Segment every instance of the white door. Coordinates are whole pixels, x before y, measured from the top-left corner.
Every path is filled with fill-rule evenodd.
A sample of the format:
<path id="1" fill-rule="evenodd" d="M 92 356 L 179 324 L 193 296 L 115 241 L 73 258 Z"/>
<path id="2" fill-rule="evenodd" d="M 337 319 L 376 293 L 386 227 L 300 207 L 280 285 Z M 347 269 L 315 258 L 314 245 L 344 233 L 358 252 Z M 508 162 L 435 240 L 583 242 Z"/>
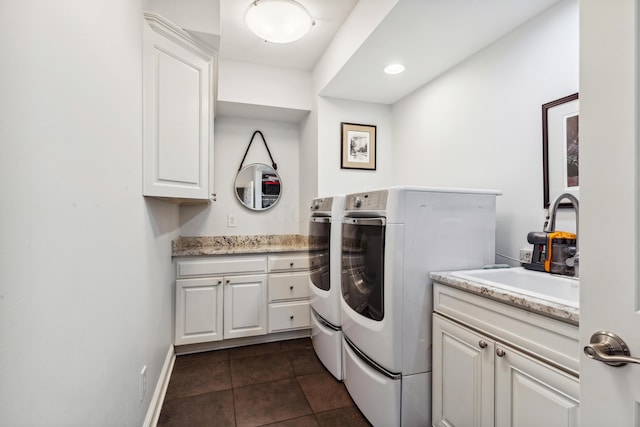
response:
<path id="1" fill-rule="evenodd" d="M 176 279 L 176 293 L 175 345 L 189 344 L 222 340 L 223 336 L 222 326 L 223 322 L 223 281 L 221 277 L 209 277 L 205 278 Z"/>
<path id="2" fill-rule="evenodd" d="M 638 0 L 580 0 L 580 226 L 579 230 L 581 294 L 580 337 L 581 347 L 588 345 L 592 333 L 603 330 L 617 334 L 626 342 L 633 357 L 640 358 L 640 287 L 638 283 L 638 210 L 640 197 L 638 179 L 638 67 Z M 584 356 L 580 360 L 580 409 L 582 426 L 640 426 L 640 364 L 631 364 L 621 367 L 612 367 Z"/>
<path id="3" fill-rule="evenodd" d="M 249 275 L 247 276 L 238 276 L 225 278 L 224 301 L 224 339 L 236 338 L 241 337 L 263 335 L 267 333 L 267 275 Z"/>
<path id="4" fill-rule="evenodd" d="M 213 108 L 212 104 L 214 61 L 212 52 L 206 52 L 192 42 L 187 35 L 154 15 L 148 22 L 154 27 L 144 24 L 143 68 L 144 72 L 144 122 L 143 195 L 150 196 L 207 200 L 209 196 L 210 175 L 213 163 L 210 159 L 213 137 Z"/>
<path id="5" fill-rule="evenodd" d="M 433 318 L 433 377 L 432 424 L 438 427 L 453 426 L 486 427 L 494 426 L 494 343 L 491 339 L 453 323 L 436 314 Z"/>
<path id="6" fill-rule="evenodd" d="M 579 415 L 579 382 L 577 378 L 503 344 L 499 342 L 495 344 L 495 422 L 494 427 L 537 427 L 541 426 L 564 427 L 576 427 L 580 426 Z"/>

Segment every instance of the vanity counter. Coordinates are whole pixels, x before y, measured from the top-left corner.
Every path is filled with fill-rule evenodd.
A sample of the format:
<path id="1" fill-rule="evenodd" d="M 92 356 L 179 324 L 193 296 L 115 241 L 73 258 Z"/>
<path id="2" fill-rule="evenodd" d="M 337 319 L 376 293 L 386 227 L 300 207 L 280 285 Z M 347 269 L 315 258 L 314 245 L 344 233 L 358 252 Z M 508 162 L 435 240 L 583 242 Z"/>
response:
<path id="1" fill-rule="evenodd" d="M 573 325 L 579 325 L 579 308 L 577 308 L 504 289 L 490 286 L 486 284 L 458 277 L 452 274 L 454 272 L 431 272 L 430 277 L 436 282 L 454 288 L 517 307 L 527 311 L 543 315 Z"/>
<path id="2" fill-rule="evenodd" d="M 243 236 L 215 236 L 193 237 L 180 237 L 172 242 L 172 257 L 240 254 L 273 253 L 286 252 L 306 252 L 309 248 L 307 236 L 299 235 L 247 235 Z"/>

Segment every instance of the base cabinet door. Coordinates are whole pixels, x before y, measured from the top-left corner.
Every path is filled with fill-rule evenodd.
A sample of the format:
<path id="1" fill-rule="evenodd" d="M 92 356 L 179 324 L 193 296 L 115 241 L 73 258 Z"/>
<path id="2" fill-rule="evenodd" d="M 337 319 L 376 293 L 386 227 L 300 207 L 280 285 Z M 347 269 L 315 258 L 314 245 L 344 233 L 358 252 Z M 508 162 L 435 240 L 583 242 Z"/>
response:
<path id="1" fill-rule="evenodd" d="M 577 427 L 579 423 L 579 380 L 576 378 L 502 344 L 497 344 L 496 349 L 495 379 L 496 383 L 495 401 L 496 409 L 496 427 L 534 427 L 543 426 L 566 427 Z"/>
<path id="2" fill-rule="evenodd" d="M 579 379 L 538 359 L 439 315 L 433 314 L 433 359 L 432 414 L 433 425 L 437 427 L 467 426 L 482 427 L 538 427 L 542 426 L 565 427 L 579 427 Z"/>
<path id="3" fill-rule="evenodd" d="M 176 345 L 215 341 L 223 339 L 223 279 L 219 277 L 210 277 L 206 278 L 182 279 L 176 281 L 176 303 L 175 340 Z"/>
<path id="4" fill-rule="evenodd" d="M 224 279 L 224 338 L 226 339 L 267 334 L 267 274 L 259 275 L 228 277 Z"/>
<path id="5" fill-rule="evenodd" d="M 494 342 L 479 334 L 456 324 L 435 314 L 433 324 L 433 365 L 432 418 L 434 426 L 442 427 L 457 426 L 490 427 L 494 425 L 494 401 L 493 397 L 494 383 Z"/>

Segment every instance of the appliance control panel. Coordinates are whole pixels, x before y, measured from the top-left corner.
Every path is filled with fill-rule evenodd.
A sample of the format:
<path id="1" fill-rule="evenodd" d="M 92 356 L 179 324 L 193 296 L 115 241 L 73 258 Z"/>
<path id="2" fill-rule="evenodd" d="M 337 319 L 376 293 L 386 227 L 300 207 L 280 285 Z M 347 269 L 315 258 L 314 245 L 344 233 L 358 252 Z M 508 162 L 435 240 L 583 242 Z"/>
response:
<path id="1" fill-rule="evenodd" d="M 333 198 L 331 197 L 327 197 L 323 198 L 317 198 L 313 200 L 311 204 L 310 209 L 312 212 L 317 211 L 326 211 L 330 212 L 332 210 Z"/>
<path id="2" fill-rule="evenodd" d="M 365 193 L 359 193 L 347 195 L 345 199 L 345 210 L 360 210 L 377 211 L 386 209 L 388 192 L 387 190 L 381 190 Z"/>

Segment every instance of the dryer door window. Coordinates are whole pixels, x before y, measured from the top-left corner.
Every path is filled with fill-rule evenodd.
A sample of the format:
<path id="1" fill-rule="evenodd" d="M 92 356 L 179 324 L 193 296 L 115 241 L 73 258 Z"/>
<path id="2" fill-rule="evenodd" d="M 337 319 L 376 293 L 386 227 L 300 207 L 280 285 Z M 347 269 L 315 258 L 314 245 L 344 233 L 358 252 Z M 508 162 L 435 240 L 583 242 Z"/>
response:
<path id="1" fill-rule="evenodd" d="M 365 219 L 345 218 L 343 225 L 342 256 L 342 292 L 343 300 L 354 310 L 362 316 L 378 321 L 382 320 L 384 316 L 384 264 L 385 222 L 384 218 L 369 218 Z"/>
<path id="2" fill-rule="evenodd" d="M 310 274 L 310 279 L 314 286 L 325 291 L 329 291 L 330 287 L 330 247 L 331 221 L 331 217 L 311 217 L 309 225 L 309 238 Z"/>

